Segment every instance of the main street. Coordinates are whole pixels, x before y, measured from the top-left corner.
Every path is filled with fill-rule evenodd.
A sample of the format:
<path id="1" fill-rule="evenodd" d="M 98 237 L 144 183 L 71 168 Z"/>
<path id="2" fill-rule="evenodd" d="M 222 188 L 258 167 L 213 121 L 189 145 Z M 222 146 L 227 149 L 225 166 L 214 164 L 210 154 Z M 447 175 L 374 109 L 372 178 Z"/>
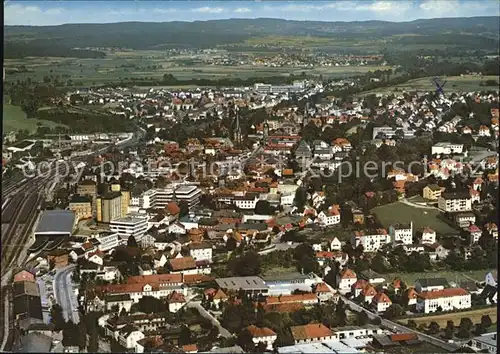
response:
<path id="1" fill-rule="evenodd" d="M 72 278 L 72 274 L 75 268 L 75 265 L 70 265 L 57 271 L 54 277 L 53 284 L 54 293 L 56 301 L 62 308 L 63 315 L 66 321 L 70 320 L 74 323 L 78 323 L 79 319 L 78 304 L 76 296 L 74 292 Z"/>

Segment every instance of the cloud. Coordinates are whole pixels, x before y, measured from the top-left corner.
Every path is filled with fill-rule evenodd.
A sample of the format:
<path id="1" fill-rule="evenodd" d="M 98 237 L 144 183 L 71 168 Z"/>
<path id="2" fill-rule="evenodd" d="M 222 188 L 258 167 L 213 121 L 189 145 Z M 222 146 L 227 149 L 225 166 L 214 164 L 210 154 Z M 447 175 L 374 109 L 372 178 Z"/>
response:
<path id="1" fill-rule="evenodd" d="M 6 25 L 49 25 L 59 20 L 59 17 L 65 13 L 65 9 L 61 8 L 54 8 L 43 10 L 36 6 L 27 6 L 19 4 L 10 4 L 8 3 L 4 5 L 4 19 Z"/>
<path id="2" fill-rule="evenodd" d="M 177 9 L 173 8 L 164 9 L 158 8 L 154 8 L 152 11 L 153 13 L 164 14 L 174 13 L 177 12 Z M 141 9 L 141 11 L 143 10 L 145 9 Z"/>
<path id="3" fill-rule="evenodd" d="M 200 7 L 202 8 L 198 8 L 191 10 L 194 12 L 202 13 L 215 14 L 219 13 L 224 12 L 224 9 L 220 7 L 213 8 L 211 7 Z"/>
<path id="4" fill-rule="evenodd" d="M 408 10 L 412 6 L 411 3 L 407 2 L 382 1 L 376 1 L 370 4 L 365 4 L 356 6 L 356 10 L 365 11 L 369 11 L 377 13 L 400 12 Z"/>
<path id="5" fill-rule="evenodd" d="M 251 9 L 247 8 L 238 8 L 233 11 L 236 13 L 250 13 L 251 11 Z"/>

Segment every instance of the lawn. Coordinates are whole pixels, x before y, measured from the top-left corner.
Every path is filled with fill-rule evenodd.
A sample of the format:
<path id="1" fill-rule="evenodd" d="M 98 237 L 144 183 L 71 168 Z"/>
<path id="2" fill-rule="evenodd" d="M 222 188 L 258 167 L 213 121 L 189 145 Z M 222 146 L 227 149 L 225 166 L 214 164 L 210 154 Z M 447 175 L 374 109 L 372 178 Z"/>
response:
<path id="1" fill-rule="evenodd" d="M 458 234 L 458 231 L 437 218 L 439 212 L 437 209 L 421 208 L 411 206 L 400 202 L 399 202 L 377 207 L 371 210 L 375 215 L 384 228 L 388 229 L 390 225 L 398 223 L 408 223 L 413 222 L 413 227 L 414 231 L 420 230 L 426 227 L 430 227 L 439 234 L 443 235 Z"/>
<path id="2" fill-rule="evenodd" d="M 444 92 L 455 92 L 464 91 L 469 92 L 473 91 L 494 90 L 498 91 L 498 87 L 490 86 L 480 86 L 480 83 L 489 80 L 494 80 L 498 81 L 498 77 L 494 76 L 484 76 L 467 75 L 463 76 L 442 77 L 441 79 L 447 82 L 444 88 Z M 361 97 L 369 94 L 388 94 L 397 91 L 420 91 L 435 92 L 435 86 L 431 81 L 432 77 L 426 77 L 424 78 L 414 79 L 402 84 L 390 87 L 386 87 L 368 91 L 362 93 Z"/>
<path id="3" fill-rule="evenodd" d="M 390 69 L 390 67 L 372 65 L 362 66 L 330 67 L 315 67 L 311 68 L 291 67 L 280 67 L 274 68 L 270 67 L 249 65 L 228 66 L 201 64 L 194 66 L 182 66 L 176 65 L 177 61 L 185 59 L 182 55 L 172 56 L 163 51 L 125 51 L 121 52 L 108 52 L 106 57 L 101 59 L 53 58 L 43 58 L 7 59 L 3 62 L 9 74 L 6 75 L 6 81 L 24 80 L 28 78 L 42 80 L 45 75 L 58 75 L 64 79 L 71 79 L 75 85 L 82 84 L 87 85 L 94 84 L 101 84 L 128 78 L 140 78 L 151 77 L 159 79 L 165 74 L 171 74 L 182 80 L 197 78 L 207 79 L 226 78 L 243 78 L 255 77 L 300 75 L 303 71 L 309 75 L 322 75 L 326 77 L 343 77 L 363 74 L 370 71 Z M 21 72 L 14 72 L 23 64 L 27 71 Z M 152 69 L 154 65 L 158 69 Z"/>
<path id="4" fill-rule="evenodd" d="M 36 132 L 37 128 L 39 124 L 52 128 L 53 128 L 59 125 L 51 121 L 31 118 L 32 119 L 27 119 L 25 114 L 20 107 L 16 106 L 6 103 L 4 103 L 3 108 L 3 131 L 8 134 L 9 132 L 16 131 L 23 129 L 27 130 L 31 132 Z"/>
<path id="5" fill-rule="evenodd" d="M 388 281 L 390 281 L 397 277 L 401 278 L 408 286 L 413 286 L 416 280 L 420 278 L 445 278 L 449 282 L 453 282 L 457 283 L 461 281 L 469 280 L 473 279 L 477 281 L 484 281 L 486 274 L 491 270 L 477 270 L 473 271 L 465 271 L 461 272 L 451 271 L 434 271 L 431 273 L 427 272 L 417 273 L 404 273 L 404 272 L 386 273 L 381 275 Z"/>
<path id="6" fill-rule="evenodd" d="M 424 324 L 429 324 L 434 321 L 438 323 L 442 327 L 446 327 L 447 321 L 452 320 L 456 327 L 460 322 L 461 318 L 467 317 L 471 319 L 473 323 L 480 323 L 482 315 L 489 315 L 493 323 L 497 322 L 497 306 L 491 306 L 491 307 L 468 311 L 451 313 L 448 313 L 440 315 L 419 317 L 413 317 L 397 321 L 407 325 L 408 320 L 410 319 L 415 321 L 417 325 Z"/>

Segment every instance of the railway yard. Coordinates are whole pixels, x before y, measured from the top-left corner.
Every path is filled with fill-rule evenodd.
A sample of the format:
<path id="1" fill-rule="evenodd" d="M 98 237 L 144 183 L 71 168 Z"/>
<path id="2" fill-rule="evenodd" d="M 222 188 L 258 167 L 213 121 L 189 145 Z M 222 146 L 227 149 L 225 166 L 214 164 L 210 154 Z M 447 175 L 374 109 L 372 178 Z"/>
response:
<path id="1" fill-rule="evenodd" d="M 1 260 L 1 277 L 0 322 L 4 329 L 0 331 L 0 351 L 10 351 L 15 340 L 15 322 L 13 318 L 11 279 L 12 270 L 23 265 L 26 261 L 29 255 L 35 256 L 41 252 L 55 249 L 62 243 L 63 239 L 50 241 L 49 239 L 40 238 L 35 241 L 33 230 L 38 221 L 42 204 L 46 197 L 45 192 L 56 178 L 56 174 L 67 175 L 66 169 L 73 164 L 54 162 L 50 171 L 38 171 L 40 175 L 33 177 L 28 177 L 18 182 L 11 182 L 7 181 L 2 184 L 2 209 L 1 242 L 2 247 Z M 134 139 L 119 146 L 134 145 L 138 139 Z M 107 150 L 109 146 L 94 153 L 101 153 Z M 80 157 L 73 161 L 78 163 Z"/>

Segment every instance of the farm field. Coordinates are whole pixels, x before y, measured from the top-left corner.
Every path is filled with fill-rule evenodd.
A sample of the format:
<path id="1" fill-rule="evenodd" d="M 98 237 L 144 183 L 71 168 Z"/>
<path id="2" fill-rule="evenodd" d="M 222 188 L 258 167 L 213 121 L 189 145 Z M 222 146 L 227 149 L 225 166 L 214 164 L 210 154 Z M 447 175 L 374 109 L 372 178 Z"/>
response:
<path id="1" fill-rule="evenodd" d="M 427 272 L 417 273 L 404 273 L 404 272 L 386 273 L 381 275 L 388 281 L 391 281 L 397 277 L 401 278 L 408 286 L 413 286 L 413 285 L 417 279 L 426 278 L 445 278 L 449 282 L 458 282 L 473 279 L 480 282 L 485 280 L 485 276 L 491 270 L 485 269 L 486 270 L 464 271 L 460 272 L 452 271 L 434 271 L 431 273 Z"/>
<path id="2" fill-rule="evenodd" d="M 6 69 L 6 81 L 24 80 L 29 77 L 33 79 L 42 80 L 44 76 L 58 76 L 63 81 L 71 80 L 78 85 L 102 84 L 127 78 L 161 78 L 166 74 L 171 74 L 181 80 L 197 79 L 239 78 L 279 76 L 299 75 L 303 72 L 310 75 L 323 75 L 323 77 L 340 77 L 364 74 L 370 71 L 385 70 L 391 67 L 371 65 L 363 66 L 323 67 L 306 68 L 298 67 L 271 67 L 248 65 L 230 66 L 199 64 L 182 65 L 183 61 L 200 60 L 181 56 L 168 56 L 162 51 L 126 51 L 124 52 L 108 52 L 106 57 L 101 59 L 51 58 L 37 58 L 29 57 L 22 60 L 18 59 L 5 59 L 4 65 Z"/>
<path id="3" fill-rule="evenodd" d="M 408 320 L 410 319 L 415 321 L 417 325 L 424 324 L 429 324 L 434 321 L 438 323 L 442 327 L 446 327 L 447 321 L 452 320 L 457 326 L 462 318 L 467 317 L 471 319 L 473 323 L 480 323 L 482 315 L 489 315 L 493 323 L 497 322 L 497 306 L 491 306 L 491 307 L 468 311 L 452 313 L 448 313 L 434 316 L 413 317 L 397 321 L 407 325 Z"/>
<path id="4" fill-rule="evenodd" d="M 3 103 L 3 118 L 2 125 L 4 133 L 8 133 L 13 131 L 17 131 L 22 129 L 27 130 L 30 132 L 36 132 L 39 124 L 52 128 L 58 126 L 59 124 L 47 120 L 43 120 L 31 118 L 32 119 L 27 119 L 25 114 L 20 107 L 16 106 L 7 103 Z"/>
<path id="5" fill-rule="evenodd" d="M 375 215 L 384 228 L 388 229 L 391 224 L 402 223 L 408 223 L 413 222 L 413 230 L 420 230 L 427 226 L 433 229 L 436 233 L 444 235 L 451 234 L 456 234 L 459 232 L 444 222 L 438 219 L 439 212 L 437 209 L 421 208 L 411 206 L 400 202 L 399 202 L 377 207 L 371 210 Z"/>
<path id="6" fill-rule="evenodd" d="M 494 80 L 498 81 L 498 77 L 494 76 L 482 76 L 466 75 L 464 76 L 442 77 L 441 79 L 447 82 L 444 88 L 444 92 L 476 91 L 487 90 L 498 90 L 498 87 L 492 86 L 480 86 L 480 83 L 489 80 Z M 363 96 L 371 94 L 387 94 L 399 91 L 435 91 L 435 86 L 431 81 L 432 77 L 425 77 L 427 78 L 422 78 L 411 80 L 403 84 L 363 92 L 360 96 Z"/>

